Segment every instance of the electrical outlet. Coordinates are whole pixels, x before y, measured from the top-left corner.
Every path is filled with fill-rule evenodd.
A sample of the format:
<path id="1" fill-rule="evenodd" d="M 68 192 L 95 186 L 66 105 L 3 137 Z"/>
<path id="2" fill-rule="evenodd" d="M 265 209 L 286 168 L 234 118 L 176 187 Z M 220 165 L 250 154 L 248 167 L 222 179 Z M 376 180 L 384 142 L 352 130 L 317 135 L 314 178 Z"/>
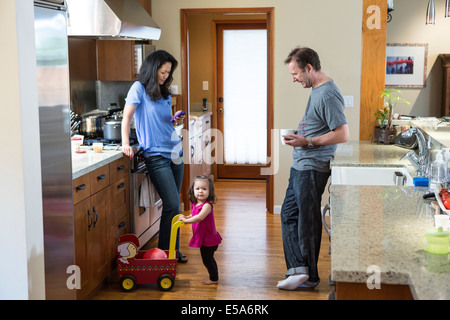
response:
<path id="1" fill-rule="evenodd" d="M 208 90 L 208 81 L 203 81 L 203 90 L 206 91 Z"/>

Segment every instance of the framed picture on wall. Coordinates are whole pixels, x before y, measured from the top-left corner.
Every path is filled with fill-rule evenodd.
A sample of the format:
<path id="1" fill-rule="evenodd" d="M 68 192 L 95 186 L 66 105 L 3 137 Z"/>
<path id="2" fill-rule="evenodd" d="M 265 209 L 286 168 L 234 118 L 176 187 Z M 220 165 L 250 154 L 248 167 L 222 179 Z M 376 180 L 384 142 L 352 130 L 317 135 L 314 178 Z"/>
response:
<path id="1" fill-rule="evenodd" d="M 425 87 L 426 79 L 428 44 L 387 44 L 386 51 L 386 66 L 385 87 L 401 87 L 420 88 Z"/>

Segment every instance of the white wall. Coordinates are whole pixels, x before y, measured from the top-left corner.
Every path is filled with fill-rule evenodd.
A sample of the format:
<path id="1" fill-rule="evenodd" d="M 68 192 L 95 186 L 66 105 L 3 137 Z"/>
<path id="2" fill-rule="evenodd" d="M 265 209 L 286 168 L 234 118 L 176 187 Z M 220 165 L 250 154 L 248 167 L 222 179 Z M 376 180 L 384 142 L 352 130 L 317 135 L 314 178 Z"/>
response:
<path id="1" fill-rule="evenodd" d="M 428 43 L 427 76 L 426 87 L 421 89 L 405 88 L 399 88 L 403 93 L 405 99 L 412 103 L 410 105 L 404 104 L 398 105 L 395 112 L 419 116 L 434 116 L 438 117 L 442 116 L 441 110 L 442 96 L 442 82 L 443 76 L 441 59 L 437 55 L 444 53 L 450 53 L 450 42 L 448 38 L 450 31 L 450 18 L 444 18 L 445 0 L 435 0 L 436 10 L 436 25 L 426 25 L 425 20 L 428 1 L 418 0 L 395 0 L 392 15 L 392 21 L 387 24 L 387 43 Z"/>
<path id="2" fill-rule="evenodd" d="M 305 110 L 310 90 L 293 83 L 286 67 L 283 62 L 290 50 L 297 46 L 310 46 L 318 52 L 321 59 L 323 70 L 335 80 L 344 95 L 350 95 L 354 97 L 354 107 L 346 110 L 350 131 L 350 139 L 359 140 L 359 116 L 361 57 L 362 1 L 348 0 L 318 0 L 314 1 L 298 0 L 223 0 L 219 1 L 201 0 L 170 0 L 170 7 L 166 0 L 152 0 L 152 16 L 163 31 L 160 40 L 154 42 L 157 48 L 169 51 L 181 62 L 180 9 L 197 8 L 275 7 L 274 26 L 275 30 L 274 49 L 274 128 L 296 128 Z M 281 145 L 279 151 L 280 165 L 279 170 L 274 179 L 274 205 L 281 205 L 287 185 L 289 174 L 289 169 L 292 163 L 292 148 Z M 181 73 L 179 69 L 175 74 L 174 83 L 181 88 Z"/>
<path id="3" fill-rule="evenodd" d="M 2 99 L 1 108 L 0 131 L 2 154 L 0 173 L 2 180 L 0 184 L 0 214 L 2 225 L 0 236 L 2 263 L 0 265 L 0 300 L 9 299 L 45 299 L 43 237 L 39 134 L 39 121 L 38 114 L 35 58 L 33 2 L 20 0 L 1 0 L 0 5 L 0 30 L 8 30 L 2 34 L 2 49 L 0 53 L 0 95 Z"/>

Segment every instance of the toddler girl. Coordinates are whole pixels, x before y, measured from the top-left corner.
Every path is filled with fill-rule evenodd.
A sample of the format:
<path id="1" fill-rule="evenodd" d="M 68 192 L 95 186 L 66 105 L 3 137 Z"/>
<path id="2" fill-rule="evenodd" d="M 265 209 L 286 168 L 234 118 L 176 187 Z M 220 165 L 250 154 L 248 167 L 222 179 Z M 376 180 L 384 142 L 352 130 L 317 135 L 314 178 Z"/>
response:
<path id="1" fill-rule="evenodd" d="M 206 285 L 214 284 L 218 284 L 218 271 L 217 264 L 214 258 L 214 254 L 222 240 L 221 236 L 216 230 L 213 212 L 213 204 L 216 200 L 213 183 L 209 177 L 205 176 L 196 176 L 192 184 L 189 189 L 189 197 L 191 204 L 192 215 L 188 216 L 181 215 L 179 219 L 187 224 L 192 224 L 193 236 L 188 246 L 199 248 L 201 253 L 202 261 L 209 273 L 209 278 L 203 279 L 202 283 Z"/>

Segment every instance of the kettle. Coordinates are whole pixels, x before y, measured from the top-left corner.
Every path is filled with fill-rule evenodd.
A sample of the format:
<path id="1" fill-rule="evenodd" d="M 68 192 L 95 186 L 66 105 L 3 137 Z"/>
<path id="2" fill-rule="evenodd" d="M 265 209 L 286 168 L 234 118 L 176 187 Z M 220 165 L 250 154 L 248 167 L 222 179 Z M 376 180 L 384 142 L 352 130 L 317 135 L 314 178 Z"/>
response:
<path id="1" fill-rule="evenodd" d="M 422 238 L 422 248 L 426 251 L 430 253 L 437 254 L 448 254 L 450 251 L 450 231 L 444 231 L 442 227 L 439 227 L 437 230 L 435 229 L 428 231 Z"/>

